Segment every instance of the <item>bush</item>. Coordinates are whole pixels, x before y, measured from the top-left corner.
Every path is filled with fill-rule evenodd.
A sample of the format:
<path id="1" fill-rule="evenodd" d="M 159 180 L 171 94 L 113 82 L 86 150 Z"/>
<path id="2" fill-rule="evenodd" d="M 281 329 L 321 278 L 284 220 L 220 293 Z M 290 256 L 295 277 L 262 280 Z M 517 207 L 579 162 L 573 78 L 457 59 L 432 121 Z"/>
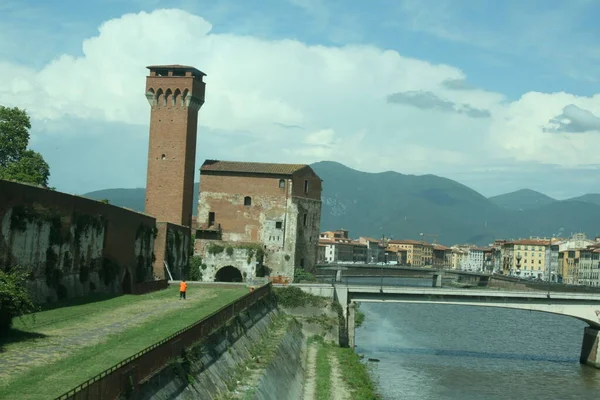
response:
<path id="1" fill-rule="evenodd" d="M 13 318 L 18 317 L 37 310 L 25 286 L 28 273 L 20 269 L 15 269 L 9 272 L 0 271 L 0 335 L 4 335 L 11 327 Z"/>
<path id="2" fill-rule="evenodd" d="M 294 281 L 295 283 L 308 282 L 316 282 L 317 280 L 313 274 L 309 272 L 306 272 L 304 269 L 300 268 L 296 268 L 294 272 Z"/>
<path id="3" fill-rule="evenodd" d="M 319 297 L 303 291 L 297 287 L 289 286 L 291 287 L 279 288 L 275 288 L 274 293 L 278 304 L 283 306 L 292 308 L 295 307 L 310 306 L 323 307 L 326 303 L 326 298 Z"/>
<path id="4" fill-rule="evenodd" d="M 360 310 L 360 303 L 356 303 L 355 308 L 355 328 L 361 327 L 363 325 L 365 318 L 365 314 L 361 311 Z"/>
<path id="5" fill-rule="evenodd" d="M 187 275 L 187 279 L 191 281 L 198 281 L 202 280 L 202 273 L 200 269 L 206 269 L 206 265 L 202 263 L 202 258 L 199 256 L 191 256 L 189 263 L 189 269 Z"/>

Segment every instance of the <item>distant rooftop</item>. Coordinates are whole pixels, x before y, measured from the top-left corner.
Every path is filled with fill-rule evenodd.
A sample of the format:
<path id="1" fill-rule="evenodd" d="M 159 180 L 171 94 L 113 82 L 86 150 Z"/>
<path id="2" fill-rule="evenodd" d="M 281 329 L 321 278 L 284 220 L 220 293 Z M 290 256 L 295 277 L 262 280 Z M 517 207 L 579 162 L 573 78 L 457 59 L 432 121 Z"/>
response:
<path id="1" fill-rule="evenodd" d="M 201 171 L 229 172 L 240 173 L 265 174 L 286 175 L 290 175 L 308 166 L 305 164 L 287 164 L 267 163 L 245 162 L 226 161 L 214 160 L 206 160 L 201 167 Z"/>
<path id="2" fill-rule="evenodd" d="M 192 66 L 189 66 L 177 64 L 172 64 L 170 65 L 157 65 L 147 66 L 146 68 L 160 76 L 168 76 L 168 71 L 173 71 L 172 76 L 183 76 L 184 72 L 189 72 L 195 77 L 201 77 L 206 76 L 206 74 Z"/>

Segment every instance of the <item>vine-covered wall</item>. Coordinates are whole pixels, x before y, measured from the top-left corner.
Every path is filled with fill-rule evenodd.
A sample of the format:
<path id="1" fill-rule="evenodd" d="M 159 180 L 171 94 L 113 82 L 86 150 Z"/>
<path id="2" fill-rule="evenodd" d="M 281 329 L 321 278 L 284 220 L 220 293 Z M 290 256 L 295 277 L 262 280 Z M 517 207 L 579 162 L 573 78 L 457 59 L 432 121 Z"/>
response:
<path id="1" fill-rule="evenodd" d="M 85 295 L 96 292 L 129 292 L 135 283 L 152 280 L 153 249 L 156 230 L 154 218 L 132 211 L 81 197 L 44 189 L 39 187 L 0 180 L 0 268 L 5 270 L 17 267 L 27 268 L 30 276 L 28 283 L 35 301 L 41 303 Z"/>

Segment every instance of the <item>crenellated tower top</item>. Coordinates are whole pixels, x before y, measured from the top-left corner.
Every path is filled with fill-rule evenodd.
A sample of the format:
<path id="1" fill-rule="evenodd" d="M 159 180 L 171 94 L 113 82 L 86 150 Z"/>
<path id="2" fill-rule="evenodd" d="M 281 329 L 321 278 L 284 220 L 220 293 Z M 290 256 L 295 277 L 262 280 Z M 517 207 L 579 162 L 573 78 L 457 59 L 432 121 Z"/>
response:
<path id="1" fill-rule="evenodd" d="M 158 107 L 162 108 L 165 107 L 169 108 L 174 107 L 188 108 L 193 111 L 198 111 L 204 103 L 205 99 L 205 83 L 202 78 L 207 75 L 192 66 L 178 65 L 155 65 L 146 67 L 151 71 L 146 80 L 146 97 L 152 108 Z"/>

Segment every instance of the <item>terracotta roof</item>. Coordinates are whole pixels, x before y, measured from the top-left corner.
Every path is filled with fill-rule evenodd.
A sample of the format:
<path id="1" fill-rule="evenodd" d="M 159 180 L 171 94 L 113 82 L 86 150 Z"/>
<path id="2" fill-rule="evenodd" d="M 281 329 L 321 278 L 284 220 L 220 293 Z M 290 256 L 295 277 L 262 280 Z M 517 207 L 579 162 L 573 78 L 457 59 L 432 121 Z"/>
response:
<path id="1" fill-rule="evenodd" d="M 412 240 L 390 240 L 389 243 L 392 244 L 408 244 L 417 245 L 432 246 L 430 243 L 422 241 Z"/>
<path id="2" fill-rule="evenodd" d="M 442 250 L 444 251 L 451 250 L 450 248 L 439 244 L 434 244 L 433 246 L 434 250 Z"/>
<path id="3" fill-rule="evenodd" d="M 360 238 L 366 241 L 373 242 L 374 242 L 378 243 L 379 241 L 375 239 L 368 237 L 362 237 Z"/>
<path id="4" fill-rule="evenodd" d="M 354 240 L 347 239 L 343 239 L 339 240 L 338 239 L 320 238 L 318 242 L 320 246 L 321 245 L 334 245 L 336 244 L 354 246 L 365 246 L 366 248 L 366 245 L 358 242 Z"/>
<path id="5" fill-rule="evenodd" d="M 265 174 L 286 175 L 290 175 L 308 166 L 305 164 L 287 164 L 267 163 L 245 162 L 226 161 L 214 160 L 206 160 L 201 167 L 201 171 L 231 172 L 242 173 Z"/>
<path id="6" fill-rule="evenodd" d="M 506 244 L 527 245 L 549 245 L 550 241 L 549 240 L 539 239 L 521 239 L 519 240 L 510 241 L 506 242 Z M 559 239 L 554 239 L 552 244 L 558 244 Z"/>

